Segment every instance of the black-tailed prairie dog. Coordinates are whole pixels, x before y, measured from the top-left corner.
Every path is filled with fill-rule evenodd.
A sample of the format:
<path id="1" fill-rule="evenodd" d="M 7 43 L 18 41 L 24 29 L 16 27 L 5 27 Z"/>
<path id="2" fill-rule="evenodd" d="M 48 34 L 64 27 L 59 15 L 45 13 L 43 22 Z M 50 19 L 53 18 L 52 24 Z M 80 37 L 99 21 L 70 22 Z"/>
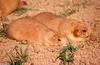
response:
<path id="1" fill-rule="evenodd" d="M 34 16 L 33 19 L 34 20 L 40 21 L 39 22 L 52 30 L 53 30 L 60 33 L 60 34 L 64 34 L 70 39 L 73 41 L 82 41 L 86 40 L 89 36 L 91 32 L 91 29 L 89 24 L 82 21 L 80 21 L 73 19 L 68 19 L 61 17 L 49 12 L 44 12 L 40 13 Z"/>
<path id="2" fill-rule="evenodd" d="M 62 35 L 60 35 L 57 33 L 53 31 L 52 31 L 40 23 L 34 20 L 34 21 L 29 17 L 26 17 L 19 19 L 9 24 L 8 27 L 7 34 L 8 32 L 8 37 L 18 40 L 26 40 L 34 43 L 35 44 L 39 44 L 52 45 L 56 45 L 65 44 L 66 42 L 66 38 L 65 40 L 66 37 Z"/>
<path id="3" fill-rule="evenodd" d="M 20 2 L 20 0 L 0 0 L 0 17 L 5 16 L 9 14 L 15 10 L 18 6 Z"/>
<path id="4" fill-rule="evenodd" d="M 8 36 L 14 38 L 12 39 L 21 40 L 27 40 L 31 42 L 41 44 L 43 43 L 47 45 L 54 45 L 65 44 L 69 41 L 66 40 L 69 39 L 71 41 L 75 42 L 86 41 L 89 37 L 89 36 L 91 33 L 91 29 L 89 25 L 87 24 L 89 23 L 87 23 L 73 19 L 68 19 L 61 17 L 56 17 L 56 15 L 54 15 L 50 14 L 50 18 L 48 14 L 43 14 L 42 13 L 43 17 L 42 19 L 41 17 L 37 15 L 37 17 L 33 18 L 35 17 L 25 17 L 17 20 L 13 22 L 8 25 L 8 31 L 7 29 L 8 35 Z M 38 18 L 39 17 L 41 18 Z"/>

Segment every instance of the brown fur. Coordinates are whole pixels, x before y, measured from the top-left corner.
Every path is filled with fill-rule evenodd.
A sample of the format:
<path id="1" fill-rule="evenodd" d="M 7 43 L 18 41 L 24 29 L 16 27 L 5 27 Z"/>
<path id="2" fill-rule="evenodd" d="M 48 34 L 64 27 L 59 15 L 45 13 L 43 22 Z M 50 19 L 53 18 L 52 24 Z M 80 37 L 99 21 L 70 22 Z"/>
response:
<path id="1" fill-rule="evenodd" d="M 47 27 L 53 30 L 57 30 L 56 29 L 58 26 L 60 22 L 61 19 L 62 21 L 63 18 L 52 13 L 48 12 L 43 12 L 41 13 L 40 13 L 34 16 L 33 19 L 34 20 L 36 20 Z M 51 21 L 55 19 L 57 19 L 55 18 L 59 19 L 59 21 Z"/>
<path id="2" fill-rule="evenodd" d="M 0 17 L 5 16 L 9 14 L 17 8 L 20 1 L 21 0 L 0 0 Z"/>
<path id="3" fill-rule="evenodd" d="M 52 45 L 66 44 L 67 43 L 67 39 L 69 39 L 71 41 L 75 42 L 86 41 L 89 37 L 90 33 L 91 35 L 91 30 L 89 25 L 87 23 L 80 21 L 79 21 L 72 19 L 68 19 L 60 17 L 56 17 L 58 16 L 45 12 L 47 13 L 42 14 L 44 13 L 34 16 L 36 17 L 30 18 L 32 17 L 25 17 L 17 20 L 10 24 L 9 23 L 8 30 L 8 36 L 13 38 L 17 40 L 27 40 L 31 42 L 39 44 Z"/>
<path id="4" fill-rule="evenodd" d="M 41 13 L 40 13 L 34 16 L 33 19 L 34 19 L 42 23 L 48 23 L 48 21 L 50 21 L 56 18 L 59 18 L 61 16 L 58 16 L 52 13 L 48 12 L 43 12 Z"/>
<path id="5" fill-rule="evenodd" d="M 91 29 L 88 23 L 80 21 L 79 21 L 72 19 L 66 19 L 62 21 L 64 23 L 61 23 L 58 29 L 61 34 L 66 34 L 66 35 L 68 38 L 69 39 L 72 41 L 76 42 L 81 41 L 86 41 L 88 38 L 89 40 L 89 38 L 91 34 Z"/>
<path id="6" fill-rule="evenodd" d="M 38 14 L 32 18 L 34 19 L 32 20 L 37 20 L 44 25 L 52 30 L 53 30 L 60 33 L 60 34 L 64 34 L 69 38 L 71 38 L 71 40 L 76 41 L 82 41 L 87 39 L 90 34 L 91 31 L 90 28 L 89 24 L 86 23 L 81 21 L 78 21 L 74 19 L 69 19 L 63 18 L 48 12 L 44 12 L 39 14 Z"/>
<path id="7" fill-rule="evenodd" d="M 34 44 L 38 44 L 53 45 L 58 45 L 66 43 L 66 39 L 64 38 L 67 38 L 63 36 L 58 34 L 59 33 L 57 33 L 53 31 L 52 31 L 40 23 L 35 20 L 34 21 L 30 18 L 26 17 L 24 18 L 22 18 L 15 21 L 9 24 L 7 32 L 8 32 L 8 36 L 11 38 L 18 40 L 27 40 L 34 43 Z"/>

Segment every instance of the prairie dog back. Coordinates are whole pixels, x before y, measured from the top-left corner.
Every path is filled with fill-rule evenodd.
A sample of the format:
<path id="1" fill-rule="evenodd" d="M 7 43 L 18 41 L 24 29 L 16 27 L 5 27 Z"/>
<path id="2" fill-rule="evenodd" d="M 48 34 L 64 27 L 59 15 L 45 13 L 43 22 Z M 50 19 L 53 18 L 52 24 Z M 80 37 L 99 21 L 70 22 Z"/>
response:
<path id="1" fill-rule="evenodd" d="M 33 15 L 33 20 L 37 20 L 39 22 L 52 30 L 55 30 L 57 32 L 58 27 L 61 22 L 62 19 L 63 21 L 63 18 L 59 16 L 58 16 L 55 14 L 48 12 L 42 12 L 38 14 L 34 16 Z M 56 19 L 56 20 L 55 21 L 55 19 Z"/>
<path id="2" fill-rule="evenodd" d="M 42 12 L 38 14 L 34 16 L 33 15 L 33 19 L 34 19 L 44 24 L 48 23 L 52 20 L 59 17 L 59 16 L 56 15 L 52 13 L 48 12 Z"/>

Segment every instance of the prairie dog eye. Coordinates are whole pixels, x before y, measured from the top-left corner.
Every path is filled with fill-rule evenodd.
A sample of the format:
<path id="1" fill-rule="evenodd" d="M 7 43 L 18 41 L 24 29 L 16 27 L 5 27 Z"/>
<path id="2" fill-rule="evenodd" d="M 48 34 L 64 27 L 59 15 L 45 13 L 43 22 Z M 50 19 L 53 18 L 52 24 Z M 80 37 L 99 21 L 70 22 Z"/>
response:
<path id="1" fill-rule="evenodd" d="M 56 39 L 59 41 L 61 41 L 61 39 Z"/>
<path id="2" fill-rule="evenodd" d="M 86 30 L 81 30 L 84 32 L 86 32 Z"/>

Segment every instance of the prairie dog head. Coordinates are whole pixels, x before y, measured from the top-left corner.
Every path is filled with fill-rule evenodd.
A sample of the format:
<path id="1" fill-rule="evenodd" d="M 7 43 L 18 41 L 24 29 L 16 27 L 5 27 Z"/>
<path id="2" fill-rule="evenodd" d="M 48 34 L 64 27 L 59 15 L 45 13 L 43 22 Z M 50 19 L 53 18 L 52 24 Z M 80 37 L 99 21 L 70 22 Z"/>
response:
<path id="1" fill-rule="evenodd" d="M 87 27 L 83 27 L 77 26 L 77 28 L 76 26 L 72 32 L 75 37 L 87 38 L 89 34 L 88 31 Z"/>
<path id="2" fill-rule="evenodd" d="M 91 28 L 89 24 L 85 22 L 80 21 L 73 19 L 64 19 L 59 28 L 60 32 L 60 33 L 65 34 L 66 34 L 67 38 L 71 40 L 69 41 L 78 42 L 84 41 L 88 40 L 91 33 Z"/>
<path id="3" fill-rule="evenodd" d="M 53 35 L 50 39 L 49 37 L 48 41 L 49 45 L 54 46 L 58 46 L 59 45 L 63 46 L 66 45 L 67 41 L 67 37 L 64 35 L 58 34 Z"/>
<path id="4" fill-rule="evenodd" d="M 90 24 L 84 23 L 80 22 L 82 23 L 78 22 L 77 22 L 71 27 L 73 28 L 69 31 L 68 38 L 72 40 L 73 41 L 77 41 L 75 42 L 80 41 L 78 42 L 83 41 L 84 41 L 88 40 L 91 33 L 91 29 L 89 25 Z"/>

